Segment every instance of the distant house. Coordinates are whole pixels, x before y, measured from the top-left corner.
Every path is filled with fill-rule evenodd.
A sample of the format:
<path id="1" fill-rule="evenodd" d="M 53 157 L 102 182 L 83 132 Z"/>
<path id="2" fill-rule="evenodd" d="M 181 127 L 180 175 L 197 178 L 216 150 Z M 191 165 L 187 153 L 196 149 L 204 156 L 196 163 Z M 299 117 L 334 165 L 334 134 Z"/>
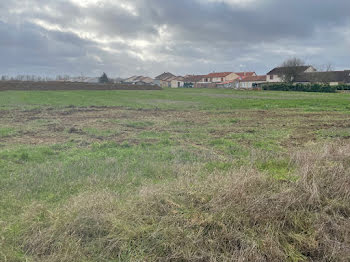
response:
<path id="1" fill-rule="evenodd" d="M 258 75 L 254 72 L 235 72 L 236 76 L 237 75 L 242 79 L 246 78 L 247 77 L 256 76 Z"/>
<path id="2" fill-rule="evenodd" d="M 288 71 L 288 67 L 276 67 L 268 73 L 267 72 L 267 77 L 266 81 L 269 82 L 283 82 L 283 76 L 286 71 L 287 69 Z M 292 67 L 292 68 L 296 74 L 308 73 L 317 71 L 314 67 L 310 66 L 295 66 L 297 67 Z"/>
<path id="3" fill-rule="evenodd" d="M 350 84 L 350 70 L 346 70 L 342 71 L 335 71 L 319 72 L 315 72 L 303 73 L 299 75 L 295 78 L 295 82 L 298 83 L 326 83 L 331 85 L 346 84 Z"/>
<path id="4" fill-rule="evenodd" d="M 240 77 L 240 76 L 232 72 L 220 72 L 218 73 L 211 73 L 207 75 L 202 78 L 202 82 L 207 83 L 217 83 L 229 81 L 237 79 L 241 78 Z"/>
<path id="5" fill-rule="evenodd" d="M 133 76 L 129 78 L 123 80 L 122 83 L 128 84 L 139 85 L 149 85 L 153 84 L 153 79 L 149 77 L 139 76 Z"/>
<path id="6" fill-rule="evenodd" d="M 197 85 L 198 83 L 202 83 L 202 81 L 205 76 L 206 75 L 186 75 L 184 78 L 184 86 L 186 87 L 190 87 L 197 88 Z"/>
<path id="7" fill-rule="evenodd" d="M 178 76 L 179 77 L 172 78 L 170 81 L 170 87 L 175 88 L 184 87 L 184 77 Z"/>
<path id="8" fill-rule="evenodd" d="M 155 80 L 149 77 L 144 77 L 140 80 L 147 84 L 153 84 L 154 81 Z"/>
<path id="9" fill-rule="evenodd" d="M 177 78 L 177 76 L 171 76 L 162 80 L 162 87 L 171 87 L 171 82 Z"/>
<path id="10" fill-rule="evenodd" d="M 266 83 L 267 76 L 265 75 L 258 76 L 254 75 L 256 76 L 248 76 L 243 79 L 239 81 L 239 88 L 246 88 L 248 89 L 253 88 L 259 85 L 259 84 Z"/>
<path id="11" fill-rule="evenodd" d="M 168 73 L 164 72 L 164 73 L 156 77 L 155 76 L 154 84 L 155 84 L 162 87 L 171 87 L 171 80 L 177 77 L 171 73 L 167 72 Z"/>
<path id="12" fill-rule="evenodd" d="M 137 80 L 138 76 L 133 76 L 131 77 L 130 77 L 126 79 L 122 80 L 122 83 L 128 84 L 132 84 L 135 80 L 136 78 Z"/>

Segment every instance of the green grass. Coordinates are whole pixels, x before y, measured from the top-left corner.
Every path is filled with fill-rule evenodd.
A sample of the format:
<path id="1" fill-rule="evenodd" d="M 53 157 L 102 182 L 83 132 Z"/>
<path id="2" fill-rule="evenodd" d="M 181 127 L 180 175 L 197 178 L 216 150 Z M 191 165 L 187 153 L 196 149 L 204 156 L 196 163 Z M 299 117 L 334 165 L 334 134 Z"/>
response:
<path id="1" fill-rule="evenodd" d="M 346 185 L 349 163 L 348 136 L 350 94 L 340 94 L 265 92 L 206 89 L 166 89 L 162 91 L 110 91 L 0 92 L 0 261 L 197 261 L 228 261 L 238 257 L 246 260 L 307 261 L 311 259 L 318 262 L 324 258 L 317 250 L 321 248 L 333 261 L 348 255 L 340 231 L 347 232 L 348 201 L 341 185 Z M 332 229 L 334 233 L 321 238 L 324 221 L 335 221 Z M 339 243 L 337 254 L 331 252 L 333 243 Z M 318 197 L 321 191 L 326 197 Z"/>
<path id="2" fill-rule="evenodd" d="M 128 127 L 139 129 L 144 129 L 145 127 L 152 126 L 153 124 L 152 122 L 148 121 L 144 122 L 129 122 L 125 124 Z"/>
<path id="3" fill-rule="evenodd" d="M 63 107 L 72 105 L 81 107 L 84 106 L 121 106 L 131 108 L 140 108 L 147 109 L 151 108 L 189 110 L 191 109 L 212 110 L 255 109 L 270 109 L 287 108 L 294 109 L 298 108 L 308 111 L 329 111 L 327 110 L 348 112 L 350 108 L 349 104 L 350 98 L 350 94 L 346 93 L 329 94 L 319 93 L 279 92 L 257 92 L 245 91 L 223 90 L 213 89 L 209 90 L 203 89 L 165 89 L 162 91 L 51 91 L 53 92 L 41 91 L 30 92 L 24 91 L 11 91 L 1 92 L 0 97 L 0 108 L 10 108 L 14 107 L 33 108 L 40 108 L 40 106 Z"/>
<path id="4" fill-rule="evenodd" d="M 299 178 L 297 176 L 293 176 L 295 169 L 292 165 L 288 159 L 268 159 L 270 160 L 259 162 L 257 162 L 257 167 L 260 171 L 265 172 L 266 172 L 274 178 L 280 180 L 294 180 Z"/>
<path id="5" fill-rule="evenodd" d="M 88 135 L 97 136 L 101 136 L 106 137 L 119 134 L 118 133 L 118 132 L 114 130 L 105 130 L 94 128 L 83 128 L 83 130 L 82 131 L 87 133 Z"/>
<path id="6" fill-rule="evenodd" d="M 2 137 L 6 137 L 14 135 L 16 132 L 15 128 L 7 127 L 0 127 L 0 138 Z"/>
<path id="7" fill-rule="evenodd" d="M 350 138 L 350 128 L 332 128 L 324 130 L 319 130 L 318 135 L 325 138 L 331 138 L 329 139 L 336 138 Z"/>

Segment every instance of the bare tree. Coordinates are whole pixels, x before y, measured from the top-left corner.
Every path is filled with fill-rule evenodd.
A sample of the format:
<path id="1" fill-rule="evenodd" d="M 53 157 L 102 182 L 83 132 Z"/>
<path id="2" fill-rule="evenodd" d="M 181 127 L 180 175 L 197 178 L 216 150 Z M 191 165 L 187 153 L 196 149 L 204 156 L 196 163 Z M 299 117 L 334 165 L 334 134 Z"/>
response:
<path id="1" fill-rule="evenodd" d="M 293 83 L 295 78 L 299 73 L 300 75 L 300 66 L 304 66 L 306 64 L 305 63 L 302 59 L 296 58 L 292 58 L 283 62 L 280 69 L 280 73 L 279 75 L 283 80 L 284 82 Z"/>
<path id="2" fill-rule="evenodd" d="M 325 70 L 326 72 L 333 71 L 333 67 L 332 63 L 328 63 L 326 64 L 325 65 Z"/>
<path id="3" fill-rule="evenodd" d="M 326 72 L 333 71 L 333 67 L 332 63 L 325 63 L 327 64 L 318 65 L 314 68 L 316 68 L 318 72 Z"/>
<path id="4" fill-rule="evenodd" d="M 310 78 L 310 82 L 315 83 L 319 83 L 328 84 L 330 81 L 332 76 L 333 66 L 331 63 L 327 63 L 322 65 L 316 67 L 318 72 L 310 73 L 309 80 Z"/>

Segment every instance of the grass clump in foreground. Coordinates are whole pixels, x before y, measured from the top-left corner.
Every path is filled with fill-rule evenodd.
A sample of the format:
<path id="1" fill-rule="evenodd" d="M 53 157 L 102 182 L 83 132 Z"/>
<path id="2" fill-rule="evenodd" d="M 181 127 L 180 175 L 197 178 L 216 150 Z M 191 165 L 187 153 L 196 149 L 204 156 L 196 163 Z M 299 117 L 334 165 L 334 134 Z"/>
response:
<path id="1" fill-rule="evenodd" d="M 223 173 L 217 170 L 209 177 L 201 177 L 194 174 L 181 177 L 171 182 L 158 185 L 145 185 L 137 192 L 122 196 L 109 191 L 97 191 L 84 192 L 72 197 L 57 208 L 52 209 L 42 203 L 33 203 L 21 217 L 21 227 L 23 231 L 18 242 L 24 253 L 31 256 L 34 261 L 348 261 L 350 257 L 350 161 L 350 145 L 327 145 L 297 152 L 290 155 L 290 160 L 295 167 L 295 174 L 299 179 L 288 181 L 275 179 L 259 171 L 253 167 Z"/>

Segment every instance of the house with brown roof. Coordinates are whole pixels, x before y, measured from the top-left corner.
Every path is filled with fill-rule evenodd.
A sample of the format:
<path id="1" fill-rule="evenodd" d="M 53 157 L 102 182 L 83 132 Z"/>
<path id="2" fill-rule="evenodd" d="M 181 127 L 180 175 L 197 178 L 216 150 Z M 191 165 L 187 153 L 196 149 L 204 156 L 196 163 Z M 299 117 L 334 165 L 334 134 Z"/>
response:
<path id="1" fill-rule="evenodd" d="M 243 79 L 239 81 L 239 85 L 238 88 L 250 89 L 258 86 L 259 84 L 266 83 L 267 76 L 266 75 L 262 75 L 258 76 L 257 75 L 253 76 L 248 76 Z"/>
<path id="2" fill-rule="evenodd" d="M 197 88 L 197 85 L 200 83 L 202 83 L 202 81 L 205 76 L 206 75 L 186 75 L 184 78 L 184 86 L 187 87 L 193 88 Z"/>
<path id="3" fill-rule="evenodd" d="M 277 67 L 267 73 L 267 77 L 266 81 L 269 82 L 283 82 L 283 79 L 286 71 L 289 70 L 293 70 L 294 74 L 297 75 L 304 73 L 316 72 L 317 71 L 314 67 L 310 66 L 297 66 L 293 67 Z"/>
<path id="4" fill-rule="evenodd" d="M 159 80 L 157 79 L 161 80 L 171 77 L 176 76 L 174 75 L 173 74 L 168 72 L 165 72 L 160 75 L 154 78 L 157 80 Z"/>
<path id="5" fill-rule="evenodd" d="M 202 79 L 206 76 L 204 75 L 187 75 L 184 77 L 184 81 L 190 83 L 195 83 L 202 82 Z"/>
<path id="6" fill-rule="evenodd" d="M 238 79 L 241 77 L 233 72 L 217 72 L 219 73 L 214 72 L 207 75 L 202 78 L 202 82 L 207 83 L 217 83 L 229 81 L 233 80 Z"/>
<path id="7" fill-rule="evenodd" d="M 172 80 L 177 77 L 171 73 L 167 72 L 164 72 L 164 73 L 156 77 L 155 78 L 154 83 L 159 86 L 164 87 L 171 87 L 171 80 Z"/>
<path id="8" fill-rule="evenodd" d="M 295 81 L 297 83 L 326 83 L 331 85 L 348 84 L 350 83 L 350 70 L 346 70 L 342 71 L 337 71 L 317 72 L 303 73 L 296 76 Z"/>

